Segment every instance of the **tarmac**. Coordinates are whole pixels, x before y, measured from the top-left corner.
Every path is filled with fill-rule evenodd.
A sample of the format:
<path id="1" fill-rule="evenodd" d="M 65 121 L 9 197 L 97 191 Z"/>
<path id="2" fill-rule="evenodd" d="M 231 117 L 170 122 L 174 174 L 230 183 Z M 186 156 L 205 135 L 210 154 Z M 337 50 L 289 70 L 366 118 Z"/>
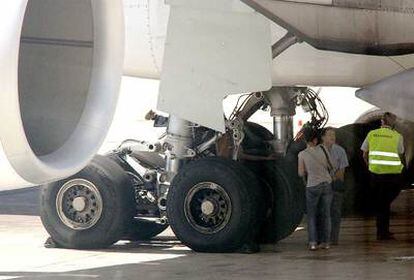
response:
<path id="1" fill-rule="evenodd" d="M 106 250 L 83 250 L 47 249 L 42 245 L 48 236 L 42 226 L 38 213 L 38 190 L 33 188 L 15 191 L 0 192 L 0 280 L 11 279 L 141 279 L 149 280 L 156 279 L 235 279 L 239 280 L 250 279 L 405 279 L 414 279 L 414 202 L 414 191 L 407 191 L 399 197 L 393 208 L 392 230 L 396 235 L 396 241 L 379 242 L 375 240 L 375 222 L 373 218 L 345 218 L 343 225 L 340 245 L 327 250 L 308 251 L 306 245 L 306 229 L 300 226 L 293 235 L 277 244 L 263 245 L 260 253 L 248 255 L 244 254 L 209 254 L 195 253 L 178 241 L 169 229 L 150 242 L 141 242 L 133 243 L 121 241 Z"/>

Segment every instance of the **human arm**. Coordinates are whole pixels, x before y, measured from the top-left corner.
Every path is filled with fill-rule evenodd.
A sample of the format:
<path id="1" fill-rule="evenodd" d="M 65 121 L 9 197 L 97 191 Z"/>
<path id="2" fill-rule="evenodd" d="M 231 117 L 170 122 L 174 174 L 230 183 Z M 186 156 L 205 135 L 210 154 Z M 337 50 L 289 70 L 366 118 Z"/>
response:
<path id="1" fill-rule="evenodd" d="M 367 151 L 363 151 L 363 157 L 364 161 L 367 166 L 369 165 L 368 160 L 368 152 Z"/>
<path id="2" fill-rule="evenodd" d="M 336 146 L 339 154 L 339 160 L 338 169 L 335 174 L 335 178 L 333 179 L 337 180 L 344 181 L 345 171 L 345 170 L 349 165 L 348 159 L 347 156 L 345 149 L 338 145 Z"/>
<path id="3" fill-rule="evenodd" d="M 404 141 L 403 136 L 400 136 L 400 138 L 398 146 L 398 153 L 402 164 L 406 167 L 407 167 L 406 163 L 405 152 Z"/>
<path id="4" fill-rule="evenodd" d="M 303 158 L 301 154 L 299 154 L 298 159 L 298 175 L 301 177 L 305 177 L 306 175 L 306 168 Z"/>
<path id="5" fill-rule="evenodd" d="M 369 147 L 368 140 L 368 136 L 367 136 L 361 146 L 361 149 L 363 153 L 363 157 L 364 161 L 368 167 L 369 162 L 368 164 L 368 155 Z"/>
<path id="6" fill-rule="evenodd" d="M 345 181 L 344 180 L 345 172 L 345 168 L 341 169 L 339 169 L 335 174 L 335 180 Z"/>

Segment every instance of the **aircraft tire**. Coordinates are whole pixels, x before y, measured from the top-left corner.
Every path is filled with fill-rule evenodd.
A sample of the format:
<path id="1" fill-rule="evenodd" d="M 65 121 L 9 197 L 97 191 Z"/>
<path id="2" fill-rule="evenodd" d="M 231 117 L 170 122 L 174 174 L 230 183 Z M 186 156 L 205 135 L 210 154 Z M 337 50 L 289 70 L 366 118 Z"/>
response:
<path id="1" fill-rule="evenodd" d="M 179 240 L 192 249 L 199 252 L 233 252 L 245 244 L 255 241 L 264 217 L 264 209 L 263 194 L 257 180 L 252 172 L 236 162 L 220 158 L 213 157 L 200 159 L 185 166 L 174 178 L 167 199 L 167 214 L 170 226 Z"/>
<path id="2" fill-rule="evenodd" d="M 273 162 L 265 163 L 266 173 L 266 179 L 269 185 L 271 186 L 273 194 L 273 204 L 271 209 L 271 213 L 266 220 L 264 226 L 260 235 L 262 243 L 273 243 L 281 240 L 293 233 L 302 220 L 304 212 L 304 189 L 300 190 L 299 188 L 303 188 L 303 184 L 294 181 L 295 178 L 287 173 L 285 167 L 281 166 L 280 163 Z"/>
<path id="3" fill-rule="evenodd" d="M 373 213 L 374 207 L 372 197 L 372 191 L 370 187 L 370 175 L 367 167 L 363 160 L 362 153 L 360 150 L 361 145 L 367 133 L 373 128 L 368 124 L 361 124 L 357 123 L 344 126 L 336 130 L 336 136 L 338 144 L 346 150 L 350 166 L 345 170 L 345 189 L 343 205 L 343 215 L 369 215 Z"/>
<path id="4" fill-rule="evenodd" d="M 264 190 L 266 195 L 268 212 L 265 216 L 265 221 L 259 235 L 259 241 L 262 243 L 273 243 L 283 239 L 293 233 L 301 222 L 303 218 L 305 207 L 305 188 L 302 180 L 298 177 L 297 170 L 297 155 L 304 147 L 303 143 L 295 142 L 289 146 L 286 157 L 273 161 L 245 161 L 244 165 L 250 169 L 262 181 L 262 186 L 267 186 Z M 269 155 L 270 151 L 266 143 L 274 138 L 273 134 L 264 127 L 258 124 L 250 122 L 245 122 L 246 133 L 245 140 L 242 144 L 245 152 L 251 153 L 264 156 Z"/>
<path id="5" fill-rule="evenodd" d="M 120 166 L 110 159 L 97 155 L 90 164 L 78 173 L 68 178 L 43 186 L 41 193 L 41 206 L 40 213 L 42 222 L 52 239 L 59 247 L 80 249 L 99 248 L 105 248 L 118 241 L 125 232 L 127 224 L 133 219 L 134 211 L 134 196 L 129 179 Z"/>

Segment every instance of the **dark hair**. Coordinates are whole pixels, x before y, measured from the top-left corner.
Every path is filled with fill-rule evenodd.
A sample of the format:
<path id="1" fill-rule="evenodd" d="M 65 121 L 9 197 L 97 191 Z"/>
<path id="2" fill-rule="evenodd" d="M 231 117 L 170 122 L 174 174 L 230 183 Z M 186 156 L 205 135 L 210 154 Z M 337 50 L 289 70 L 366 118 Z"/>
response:
<path id="1" fill-rule="evenodd" d="M 321 138 L 322 137 L 326 135 L 328 131 L 335 131 L 335 128 L 333 127 L 329 127 L 331 126 L 323 128 L 320 134 Z"/>
<path id="2" fill-rule="evenodd" d="M 304 138 L 307 143 L 312 142 L 313 140 L 318 138 L 318 132 L 314 128 L 308 127 L 306 128 L 304 128 L 303 133 Z"/>
<path id="3" fill-rule="evenodd" d="M 382 115 L 382 120 L 385 125 L 393 126 L 395 123 L 397 116 L 390 112 L 385 112 L 383 116 Z"/>

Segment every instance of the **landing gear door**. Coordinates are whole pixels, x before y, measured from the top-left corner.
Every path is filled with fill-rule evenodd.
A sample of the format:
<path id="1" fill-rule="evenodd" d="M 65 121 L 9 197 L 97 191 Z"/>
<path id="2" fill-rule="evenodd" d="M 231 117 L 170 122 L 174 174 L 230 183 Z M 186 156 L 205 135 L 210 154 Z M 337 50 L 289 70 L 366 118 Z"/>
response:
<path id="1" fill-rule="evenodd" d="M 271 64 L 272 60 L 271 49 L 270 23 L 261 15 L 255 12 L 239 1 L 209 1 L 169 0 L 171 7 L 160 88 L 160 93 L 158 103 L 158 109 L 199 124 L 220 131 L 224 131 L 224 124 L 222 104 L 223 97 L 229 94 L 268 90 L 271 86 Z"/>

